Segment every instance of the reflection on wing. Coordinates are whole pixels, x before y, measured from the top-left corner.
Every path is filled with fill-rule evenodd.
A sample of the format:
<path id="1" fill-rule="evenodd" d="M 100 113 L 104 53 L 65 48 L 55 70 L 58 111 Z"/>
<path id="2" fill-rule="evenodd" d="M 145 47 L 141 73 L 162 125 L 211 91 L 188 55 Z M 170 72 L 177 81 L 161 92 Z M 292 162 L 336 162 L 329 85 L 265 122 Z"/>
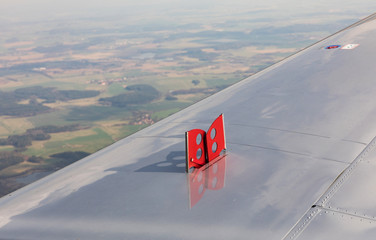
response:
<path id="1" fill-rule="evenodd" d="M 223 156 L 213 161 L 208 163 L 204 167 L 194 169 L 193 172 L 188 175 L 189 196 L 190 202 L 190 208 L 193 208 L 200 200 L 204 195 L 204 194 L 207 189 L 212 190 L 219 190 L 223 188 L 225 184 L 226 159 L 226 156 Z"/>

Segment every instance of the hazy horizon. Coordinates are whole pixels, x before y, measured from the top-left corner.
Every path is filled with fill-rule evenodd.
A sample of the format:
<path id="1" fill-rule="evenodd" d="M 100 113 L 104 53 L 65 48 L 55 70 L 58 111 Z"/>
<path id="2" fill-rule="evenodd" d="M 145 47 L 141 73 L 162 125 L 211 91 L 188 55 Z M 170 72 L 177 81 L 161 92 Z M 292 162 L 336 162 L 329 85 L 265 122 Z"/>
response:
<path id="1" fill-rule="evenodd" d="M 376 2 L 369 0 L 358 0 L 355 5 L 353 1 L 345 0 L 338 0 L 326 1 L 322 0 L 311 2 L 304 2 L 296 0 L 276 0 L 252 1 L 240 0 L 229 2 L 225 0 L 195 0 L 187 2 L 186 1 L 168 0 L 151 1 L 141 0 L 129 0 L 91 1 L 85 0 L 75 1 L 71 0 L 61 1 L 37 0 L 32 1 L 22 0 L 2 0 L 0 11 L 0 21 L 22 22 L 23 21 L 41 21 L 49 19 L 80 18 L 112 17 L 142 15 L 150 15 L 164 17 L 172 16 L 178 20 L 177 12 L 181 16 L 194 14 L 195 12 L 204 10 L 208 13 L 216 15 L 231 16 L 244 13 L 263 10 L 265 17 L 282 16 L 285 18 L 302 15 L 309 14 L 331 13 L 336 14 L 354 12 L 361 14 L 368 15 L 376 11 Z"/>

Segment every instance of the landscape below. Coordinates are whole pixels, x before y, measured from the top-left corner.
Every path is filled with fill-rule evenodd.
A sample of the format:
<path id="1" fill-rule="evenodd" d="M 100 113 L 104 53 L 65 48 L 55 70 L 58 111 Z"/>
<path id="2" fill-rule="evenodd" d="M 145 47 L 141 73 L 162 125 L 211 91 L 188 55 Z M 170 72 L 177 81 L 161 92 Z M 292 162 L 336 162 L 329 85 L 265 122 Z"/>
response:
<path id="1" fill-rule="evenodd" d="M 227 18 L 220 14 L 210 14 L 203 9 L 194 13 L 184 12 L 176 22 L 153 16 L 139 21 L 130 21 L 121 17 L 105 19 L 101 18 L 79 19 L 62 18 L 49 21 L 28 22 L 12 20 L 0 22 L 1 33 L 0 41 L 0 197 L 37 179 L 43 175 L 57 170 L 166 117 L 228 86 L 249 76 L 311 44 L 356 20 L 359 14 L 329 13 L 320 15 L 320 19 L 311 16 L 296 23 L 295 19 L 279 21 L 285 17 L 269 13 L 269 18 L 264 17 L 267 10 L 240 13 Z M 206 22 L 191 16 L 208 16 Z"/>

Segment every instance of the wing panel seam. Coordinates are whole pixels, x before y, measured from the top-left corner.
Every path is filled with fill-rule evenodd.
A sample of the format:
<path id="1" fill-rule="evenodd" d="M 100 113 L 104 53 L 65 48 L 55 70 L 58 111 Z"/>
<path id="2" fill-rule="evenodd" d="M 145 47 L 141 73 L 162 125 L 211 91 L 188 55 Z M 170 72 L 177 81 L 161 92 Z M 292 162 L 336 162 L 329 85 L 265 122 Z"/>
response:
<path id="1" fill-rule="evenodd" d="M 349 177 L 356 168 L 360 162 L 362 162 L 364 159 L 375 146 L 376 144 L 376 135 L 372 140 L 354 160 L 335 180 L 324 193 L 315 204 L 311 207 L 282 239 L 284 240 L 289 239 L 297 239 L 299 236 L 314 218 L 320 211 L 320 209 L 326 209 L 325 203 L 332 198 L 332 197 Z"/>

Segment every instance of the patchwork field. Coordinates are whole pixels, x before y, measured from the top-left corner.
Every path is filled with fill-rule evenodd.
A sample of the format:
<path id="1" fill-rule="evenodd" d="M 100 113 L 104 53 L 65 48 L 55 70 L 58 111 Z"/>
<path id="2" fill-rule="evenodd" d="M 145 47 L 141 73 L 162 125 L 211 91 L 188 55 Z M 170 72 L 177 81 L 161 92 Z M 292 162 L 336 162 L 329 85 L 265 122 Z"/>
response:
<path id="1" fill-rule="evenodd" d="M 328 14 L 320 20 L 306 19 L 310 24 L 297 23 L 294 19 L 286 20 L 283 24 L 272 18 L 262 19 L 263 11 L 252 14 L 245 13 L 227 17 L 212 15 L 209 22 L 200 23 L 201 16 L 195 19 L 189 17 L 191 12 L 179 18 L 179 22 L 147 20 L 135 17 L 133 22 L 115 18 L 110 20 L 96 19 L 75 22 L 69 18 L 48 22 L 11 22 L 3 29 L 0 39 L 0 196 L 26 184 L 17 180 L 38 172 L 52 172 L 158 121 L 221 89 L 247 77 L 354 21 L 354 15 Z M 327 18 L 331 18 L 331 24 L 327 24 Z"/>

